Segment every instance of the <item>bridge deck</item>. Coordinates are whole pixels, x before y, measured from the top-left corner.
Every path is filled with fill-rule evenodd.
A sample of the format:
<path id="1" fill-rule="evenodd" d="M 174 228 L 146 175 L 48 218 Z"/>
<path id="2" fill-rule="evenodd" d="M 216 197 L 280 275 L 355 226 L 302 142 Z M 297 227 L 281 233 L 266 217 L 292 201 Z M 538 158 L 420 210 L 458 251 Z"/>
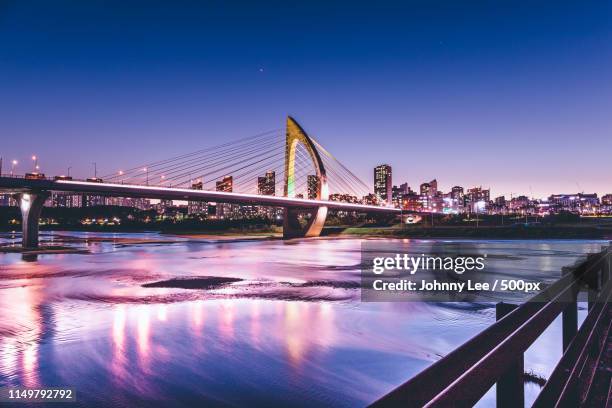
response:
<path id="1" fill-rule="evenodd" d="M 23 191 L 56 191 L 82 193 L 121 197 L 132 197 L 158 199 L 231 203 L 246 205 L 259 205 L 292 208 L 300 208 L 309 209 L 324 206 L 330 209 L 379 213 L 400 213 L 399 209 L 395 208 L 324 200 L 315 200 L 274 196 L 215 191 L 124 184 L 102 183 L 73 180 L 29 180 L 21 178 L 7 177 L 0 177 L 0 189 L 16 192 Z"/>

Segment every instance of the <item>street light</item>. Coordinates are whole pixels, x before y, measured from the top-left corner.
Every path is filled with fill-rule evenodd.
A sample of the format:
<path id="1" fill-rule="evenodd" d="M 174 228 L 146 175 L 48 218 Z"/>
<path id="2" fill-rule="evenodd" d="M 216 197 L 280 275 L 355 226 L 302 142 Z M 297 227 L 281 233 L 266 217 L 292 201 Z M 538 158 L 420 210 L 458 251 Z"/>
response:
<path id="1" fill-rule="evenodd" d="M 34 156 L 33 154 L 32 159 L 34 162 L 34 170 L 36 171 L 38 167 L 38 158 L 35 154 Z"/>
<path id="2" fill-rule="evenodd" d="M 15 167 L 18 163 L 18 161 L 16 160 L 12 160 L 11 175 L 12 177 L 14 174 Z"/>
<path id="3" fill-rule="evenodd" d="M 148 187 L 148 168 L 146 167 L 144 167 L 143 170 L 146 174 L 146 184 Z"/>
<path id="4" fill-rule="evenodd" d="M 118 174 L 119 176 L 123 176 L 124 172 L 121 170 L 119 170 Z M 120 177 L 121 184 L 123 184 L 123 179 L 124 178 Z"/>

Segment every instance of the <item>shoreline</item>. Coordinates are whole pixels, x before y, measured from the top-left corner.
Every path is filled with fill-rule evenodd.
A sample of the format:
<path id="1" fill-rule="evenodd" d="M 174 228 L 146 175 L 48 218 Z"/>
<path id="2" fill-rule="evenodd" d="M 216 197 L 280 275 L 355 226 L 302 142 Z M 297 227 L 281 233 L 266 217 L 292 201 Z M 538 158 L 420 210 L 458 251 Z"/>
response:
<path id="1" fill-rule="evenodd" d="M 478 228 L 458 226 L 418 227 L 325 227 L 320 238 L 386 238 L 409 239 L 475 239 L 534 240 L 550 239 L 561 240 L 612 240 L 612 229 L 589 226 L 566 226 L 520 227 L 483 226 Z M 237 240 L 267 240 L 282 239 L 282 230 L 261 229 L 239 230 L 232 229 L 224 230 L 162 230 L 142 228 L 130 228 L 126 229 L 112 228 L 59 228 L 57 229 L 41 229 L 41 234 L 50 233 L 60 233 L 80 232 L 132 234 L 156 233 L 161 236 L 222 241 Z M 5 234 L 15 233 L 20 235 L 20 231 L 10 230 L 0 230 Z M 132 240 L 127 239 L 127 244 Z"/>
<path id="2" fill-rule="evenodd" d="M 559 239 L 574 240 L 612 240 L 612 229 L 589 226 L 556 226 L 534 227 L 518 227 L 484 226 L 479 228 L 458 226 L 440 226 L 438 227 L 408 227 L 404 228 L 396 227 L 364 227 L 360 228 L 350 227 L 327 231 L 326 236 L 378 237 L 392 238 L 427 239 L 502 239 L 525 240 Z"/>

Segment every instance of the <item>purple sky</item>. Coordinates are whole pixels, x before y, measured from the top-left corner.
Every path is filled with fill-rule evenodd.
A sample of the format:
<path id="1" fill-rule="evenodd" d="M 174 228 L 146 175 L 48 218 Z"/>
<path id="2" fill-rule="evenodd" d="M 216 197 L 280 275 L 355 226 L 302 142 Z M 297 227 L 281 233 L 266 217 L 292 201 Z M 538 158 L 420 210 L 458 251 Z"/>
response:
<path id="1" fill-rule="evenodd" d="M 367 183 L 372 184 L 372 167 L 385 161 L 393 166 L 395 184 L 407 181 L 412 187 L 436 177 L 444 192 L 454 185 L 491 187 L 493 195 L 527 194 L 538 197 L 563 192 L 612 193 L 612 7 L 609 1 L 564 2 L 558 1 L 468 2 L 424 1 L 376 2 L 376 8 L 341 2 L 313 2 L 293 7 L 284 2 L 130 2 L 130 6 L 105 2 L 0 2 L 0 154 L 6 163 L 17 158 L 22 173 L 30 155 L 39 154 L 42 170 L 48 174 L 63 174 L 70 165 L 75 176 L 91 176 L 95 160 L 101 174 L 284 126 L 285 115 L 291 114 L 320 142 Z"/>

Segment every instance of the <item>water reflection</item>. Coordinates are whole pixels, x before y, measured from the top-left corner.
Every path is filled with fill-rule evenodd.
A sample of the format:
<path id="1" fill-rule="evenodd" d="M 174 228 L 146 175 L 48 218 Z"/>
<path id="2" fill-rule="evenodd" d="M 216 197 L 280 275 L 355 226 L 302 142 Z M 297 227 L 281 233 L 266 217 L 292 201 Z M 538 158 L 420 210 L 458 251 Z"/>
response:
<path id="1" fill-rule="evenodd" d="M 112 340 L 113 344 L 112 359 L 110 365 L 110 371 L 115 382 L 119 386 L 123 380 L 127 377 L 128 373 L 127 368 L 128 361 L 125 341 L 126 341 L 126 305 L 114 305 L 113 310 Z"/>
<path id="2" fill-rule="evenodd" d="M 0 332 L 6 333 L 0 342 L 2 350 L 2 375 L 11 378 L 18 378 L 20 383 L 29 387 L 36 387 L 39 383 L 39 345 L 45 338 L 53 335 L 53 317 L 43 303 L 46 300 L 41 288 L 37 285 L 25 285 L 3 290 L 11 291 L 10 303 L 0 302 L 0 314 L 7 317 L 5 324 L 0 325 Z"/>
<path id="3" fill-rule="evenodd" d="M 147 244 L 147 240 L 161 240 L 155 234 L 105 236 L 90 233 L 85 237 L 97 250 L 91 254 L 41 255 L 36 262 L 27 262 L 17 254 L 0 255 L 0 385 L 72 385 L 78 387 L 81 406 L 95 406 L 115 394 L 114 406 L 135 406 L 148 397 L 147 406 L 167 406 L 167 396 L 183 395 L 183 406 L 192 406 L 194 401 L 214 403 L 261 406 L 282 405 L 307 406 L 316 405 L 365 406 L 467 339 L 495 320 L 492 307 L 458 307 L 452 304 L 359 303 L 359 292 L 344 285 L 299 285 L 311 281 L 349 282 L 358 279 L 360 240 L 308 240 L 288 245 L 283 242 L 209 242 L 193 240 L 175 245 Z M 571 263 L 579 253 L 598 249 L 600 242 L 551 242 L 536 243 L 494 241 L 470 244 L 488 252 L 498 267 L 526 276 L 555 279 L 561 266 Z M 240 277 L 246 281 L 218 289 L 142 288 L 142 283 L 172 278 L 205 276 Z M 537 354 L 536 372 L 552 366 L 556 357 L 548 358 L 551 334 Z M 417 253 L 426 252 L 435 242 L 409 241 Z M 500 255 L 514 254 L 511 260 Z"/>
<path id="4" fill-rule="evenodd" d="M 38 254 L 28 253 L 23 253 L 22 256 L 22 260 L 25 262 L 36 262 L 38 259 Z"/>
<path id="5" fill-rule="evenodd" d="M 149 307 L 143 305 L 137 307 L 137 346 L 139 359 L 142 369 L 146 371 L 149 369 L 150 337 Z"/>
<path id="6" fill-rule="evenodd" d="M 199 301 L 194 301 L 191 305 L 192 313 L 191 311 L 192 316 L 191 320 L 193 328 L 193 333 L 197 336 L 201 335 L 201 331 L 204 324 L 205 317 L 204 314 L 204 306 L 203 302 L 198 300 Z"/>

